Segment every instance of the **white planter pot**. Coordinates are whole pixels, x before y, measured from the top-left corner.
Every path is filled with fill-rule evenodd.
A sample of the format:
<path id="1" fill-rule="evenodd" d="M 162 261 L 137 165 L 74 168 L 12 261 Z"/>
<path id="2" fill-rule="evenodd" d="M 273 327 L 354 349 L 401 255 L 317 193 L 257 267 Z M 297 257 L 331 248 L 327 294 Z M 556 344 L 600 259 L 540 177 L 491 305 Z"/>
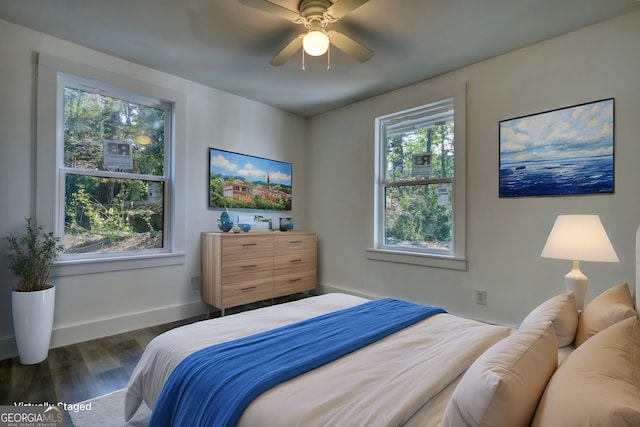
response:
<path id="1" fill-rule="evenodd" d="M 42 291 L 26 292 L 12 291 L 12 301 L 13 319 L 16 342 L 21 363 L 27 365 L 39 363 L 47 358 L 50 344 L 53 322 L 55 303 L 55 288 L 52 284 Z"/>

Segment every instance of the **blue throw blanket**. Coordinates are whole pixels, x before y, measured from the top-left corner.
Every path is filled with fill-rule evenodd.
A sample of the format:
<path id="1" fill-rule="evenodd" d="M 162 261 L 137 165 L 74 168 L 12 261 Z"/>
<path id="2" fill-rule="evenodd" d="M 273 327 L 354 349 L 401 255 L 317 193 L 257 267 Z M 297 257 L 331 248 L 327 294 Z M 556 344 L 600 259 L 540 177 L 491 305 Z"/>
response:
<path id="1" fill-rule="evenodd" d="M 192 354 L 179 363 L 169 376 L 158 398 L 149 423 L 150 427 L 163 426 L 235 426 L 246 408 L 260 394 L 281 383 L 326 364 L 436 314 L 445 312 L 443 308 L 423 306 L 394 299 L 380 299 L 246 337 L 208 347 Z"/>

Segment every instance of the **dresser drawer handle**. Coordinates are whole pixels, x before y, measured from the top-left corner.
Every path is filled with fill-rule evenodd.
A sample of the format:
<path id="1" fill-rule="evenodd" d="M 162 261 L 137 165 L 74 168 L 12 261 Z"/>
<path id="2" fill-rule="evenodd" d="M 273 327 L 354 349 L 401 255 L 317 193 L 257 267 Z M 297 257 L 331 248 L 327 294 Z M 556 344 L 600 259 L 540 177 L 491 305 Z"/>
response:
<path id="1" fill-rule="evenodd" d="M 302 259 L 294 259 L 289 261 L 292 263 L 295 263 L 302 262 Z"/>
<path id="2" fill-rule="evenodd" d="M 252 287 L 241 288 L 241 291 L 248 291 L 255 290 L 256 288 L 256 286 L 250 286 Z"/>
<path id="3" fill-rule="evenodd" d="M 242 246 L 244 247 L 253 246 L 257 246 L 257 243 L 243 243 Z"/>
<path id="4" fill-rule="evenodd" d="M 241 266 L 242 269 L 246 269 L 258 267 L 257 266 L 256 264 L 251 264 L 253 265 L 245 265 Z"/>
<path id="5" fill-rule="evenodd" d="M 296 244 L 303 243 L 302 240 L 293 240 L 295 241 L 290 241 L 291 244 Z"/>
<path id="6" fill-rule="evenodd" d="M 297 279 L 291 279 L 290 281 L 291 283 L 300 281 L 303 279 L 299 278 L 295 278 Z"/>

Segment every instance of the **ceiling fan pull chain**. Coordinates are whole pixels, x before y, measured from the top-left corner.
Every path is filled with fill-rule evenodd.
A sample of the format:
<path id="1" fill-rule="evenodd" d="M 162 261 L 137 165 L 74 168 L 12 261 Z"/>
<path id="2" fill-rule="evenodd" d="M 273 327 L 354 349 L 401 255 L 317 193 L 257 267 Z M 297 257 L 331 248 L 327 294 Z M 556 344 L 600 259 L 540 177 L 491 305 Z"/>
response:
<path id="1" fill-rule="evenodd" d="M 329 44 L 329 46 L 327 50 L 327 71 L 330 71 L 331 67 L 331 44 Z"/>
<path id="2" fill-rule="evenodd" d="M 302 71 L 305 71 L 305 53 L 304 49 L 300 50 L 302 51 Z"/>

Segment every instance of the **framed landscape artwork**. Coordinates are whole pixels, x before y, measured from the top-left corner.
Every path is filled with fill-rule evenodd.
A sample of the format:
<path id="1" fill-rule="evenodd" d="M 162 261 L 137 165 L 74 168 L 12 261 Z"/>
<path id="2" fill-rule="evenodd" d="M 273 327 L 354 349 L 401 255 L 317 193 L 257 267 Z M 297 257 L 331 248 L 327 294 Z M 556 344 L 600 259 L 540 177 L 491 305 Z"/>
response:
<path id="1" fill-rule="evenodd" d="M 610 193 L 614 193 L 614 99 L 610 98 L 532 115 L 499 121 L 499 196 L 503 198 L 512 197 L 576 195 Z"/>
<path id="2" fill-rule="evenodd" d="M 267 159 L 213 148 L 209 148 L 209 207 L 228 208 L 245 208 L 257 210 L 269 209 L 274 210 L 291 210 L 292 197 L 292 167 L 291 163 Z"/>

